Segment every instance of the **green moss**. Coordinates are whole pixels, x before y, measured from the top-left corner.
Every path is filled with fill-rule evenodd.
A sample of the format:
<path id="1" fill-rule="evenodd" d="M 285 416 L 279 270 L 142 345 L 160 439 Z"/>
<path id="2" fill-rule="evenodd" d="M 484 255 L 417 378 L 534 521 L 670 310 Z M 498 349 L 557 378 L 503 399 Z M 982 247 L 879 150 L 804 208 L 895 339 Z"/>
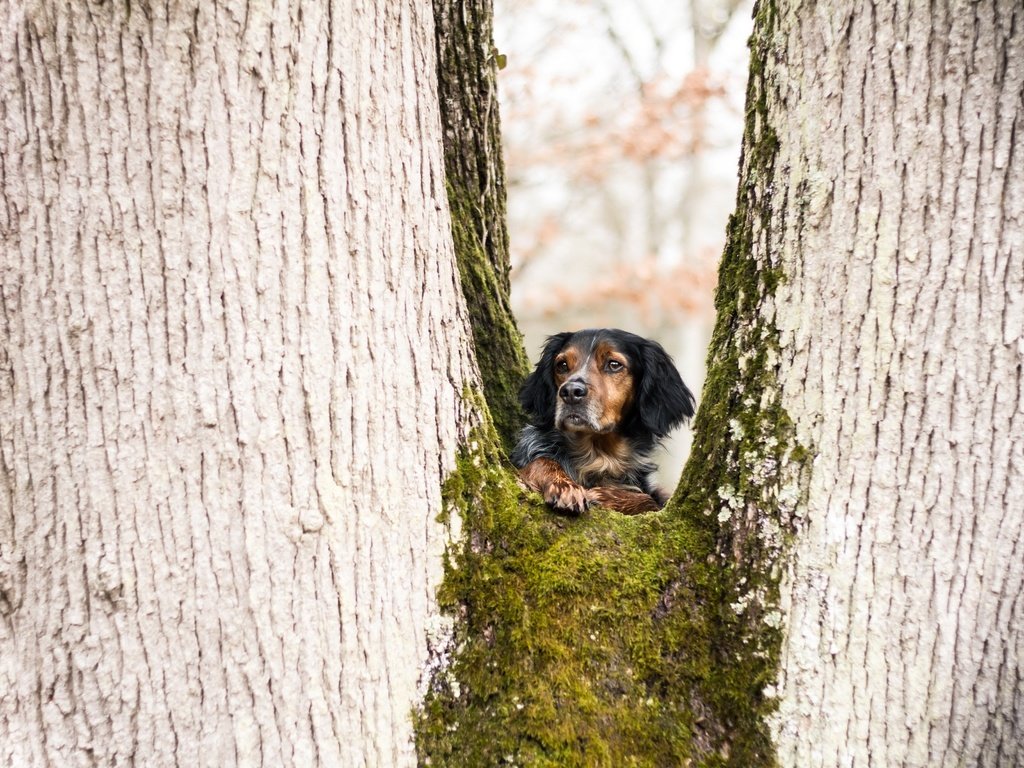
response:
<path id="1" fill-rule="evenodd" d="M 775 763 L 766 720 L 776 705 L 764 693 L 777 674 L 781 637 L 777 618 L 778 582 L 808 456 L 778 398 L 778 335 L 764 307 L 785 277 L 764 250 L 771 239 L 774 167 L 779 141 L 770 121 L 771 81 L 766 73 L 776 21 L 773 4 L 757 6 L 740 186 L 720 270 L 716 327 L 709 352 L 707 378 L 695 426 L 695 443 L 675 497 L 663 512 L 633 517 L 596 509 L 576 519 L 554 515 L 536 495 L 521 490 L 503 452 L 519 422 L 513 396 L 526 369 L 515 322 L 501 314 L 507 301 L 507 262 L 485 244 L 497 209 L 477 202 L 479 189 L 449 168 L 449 195 L 462 282 L 472 316 L 486 399 L 467 393 L 484 419 L 444 487 L 445 514 L 463 520 L 464 539 L 449 551 L 439 600 L 455 624 L 449 646 L 436 651 L 447 663 L 439 666 L 415 722 L 420 763 L 441 766 L 763 766 Z M 440 26 L 457 16 L 439 2 Z M 486 155 L 463 147 L 458 162 Z M 459 56 L 448 57 L 441 68 L 459 67 Z"/>
<path id="2" fill-rule="evenodd" d="M 449 512 L 464 519 L 470 532 L 460 550 L 452 552 L 440 598 L 443 607 L 457 617 L 454 662 L 434 682 L 417 722 L 421 762 L 447 766 L 518 765 L 545 766 L 654 766 L 683 764 L 703 739 L 696 702 L 712 662 L 706 616 L 694 609 L 693 586 L 708 583 L 711 539 L 684 519 L 660 514 L 631 517 L 596 509 L 577 519 L 554 515 L 535 494 L 522 492 L 491 437 L 475 435 L 476 452 L 464 454 L 444 490 Z"/>
<path id="3" fill-rule="evenodd" d="M 793 513 L 806 485 L 809 451 L 798 442 L 792 422 L 781 403 L 778 370 L 780 355 L 779 335 L 769 307 L 785 275 L 771 255 L 773 242 L 775 163 L 779 145 L 770 107 L 774 95 L 770 63 L 777 20 L 774 4 L 761 2 L 755 10 L 755 26 L 751 41 L 751 68 L 747 97 L 746 125 L 736 210 L 730 220 L 716 294 L 716 324 L 709 350 L 707 376 L 700 409 L 694 424 L 695 442 L 671 509 L 694 524 L 703 518 L 714 541 L 713 558 L 719 569 L 719 619 L 712 641 L 722 662 L 712 674 L 721 678 L 722 698 L 714 701 L 728 731 L 730 765 L 774 765 L 774 753 L 765 721 L 777 704 L 763 692 L 776 678 L 782 639 L 778 609 L 779 582 L 793 533 Z"/>
<path id="4" fill-rule="evenodd" d="M 473 335 L 474 346 L 484 388 L 497 432 L 508 452 L 524 419 L 517 400 L 518 388 L 528 372 L 529 363 L 510 307 L 509 248 L 506 220 L 505 177 L 498 121 L 495 50 L 492 37 L 493 13 L 489 2 L 479 0 L 435 1 L 439 93 L 444 134 L 445 173 L 455 251 Z"/>
<path id="5" fill-rule="evenodd" d="M 661 513 L 630 517 L 598 508 L 577 519 L 554 515 L 537 495 L 522 490 L 504 459 L 489 424 L 474 435 L 444 487 L 446 514 L 462 518 L 468 535 L 450 554 L 439 598 L 443 609 L 457 619 L 449 652 L 451 664 L 435 676 L 416 723 L 420 763 L 447 766 L 515 765 L 566 766 L 764 765 L 771 762 L 771 749 L 762 721 L 770 706 L 761 693 L 774 676 L 774 662 L 764 649 L 778 646 L 777 630 L 752 636 L 746 615 L 735 612 L 736 571 L 721 559 L 713 516 L 682 514 L 677 503 Z"/>
<path id="6" fill-rule="evenodd" d="M 518 391 L 529 370 L 529 364 L 523 347 L 522 338 L 510 310 L 507 272 L 497 275 L 478 226 L 485 217 L 474 204 L 470 193 L 450 180 L 448 184 L 448 194 L 452 217 L 453 235 L 462 288 L 469 311 L 476 355 L 490 412 L 505 451 L 510 453 L 516 434 L 526 420 L 518 403 Z"/>

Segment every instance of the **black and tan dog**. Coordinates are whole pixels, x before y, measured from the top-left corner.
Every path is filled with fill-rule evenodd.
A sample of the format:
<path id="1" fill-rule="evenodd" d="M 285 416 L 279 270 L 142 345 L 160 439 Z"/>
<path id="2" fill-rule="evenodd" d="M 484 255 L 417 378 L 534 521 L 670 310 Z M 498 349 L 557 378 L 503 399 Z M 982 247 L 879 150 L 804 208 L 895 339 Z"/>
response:
<path id="1" fill-rule="evenodd" d="M 577 515 L 593 503 L 632 515 L 661 508 L 668 497 L 651 479 L 656 468 L 649 457 L 664 436 L 694 413 L 694 399 L 667 353 L 658 343 L 618 329 L 592 329 L 558 334 L 548 338 L 541 359 L 520 390 L 520 401 L 532 421 L 521 433 L 512 458 L 526 484 L 541 493 L 547 503 L 559 510 Z"/>

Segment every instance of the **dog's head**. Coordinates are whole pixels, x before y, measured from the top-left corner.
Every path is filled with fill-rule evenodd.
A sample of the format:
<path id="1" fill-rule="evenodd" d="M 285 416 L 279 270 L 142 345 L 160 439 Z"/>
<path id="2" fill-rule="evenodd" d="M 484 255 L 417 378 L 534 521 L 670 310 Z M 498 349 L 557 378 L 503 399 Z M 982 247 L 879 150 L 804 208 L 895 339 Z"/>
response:
<path id="1" fill-rule="evenodd" d="M 555 428 L 566 433 L 597 434 L 616 432 L 628 436 L 662 437 L 694 413 L 694 397 L 682 380 L 670 357 L 658 343 L 618 329 L 592 329 L 575 332 L 565 332 L 549 337 L 538 364 L 521 389 L 520 401 L 535 426 L 544 429 Z"/>

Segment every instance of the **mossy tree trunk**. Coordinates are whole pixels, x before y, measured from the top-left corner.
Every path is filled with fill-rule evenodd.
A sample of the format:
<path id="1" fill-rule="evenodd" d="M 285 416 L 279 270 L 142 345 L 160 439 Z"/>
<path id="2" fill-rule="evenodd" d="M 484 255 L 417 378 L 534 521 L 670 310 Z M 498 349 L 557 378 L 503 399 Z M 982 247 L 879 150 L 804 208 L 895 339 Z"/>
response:
<path id="1" fill-rule="evenodd" d="M 467 300 L 479 368 L 490 413 L 502 444 L 508 452 L 524 419 L 517 401 L 518 389 L 528 373 L 528 360 L 510 307 L 509 244 L 506 221 L 505 172 L 500 138 L 496 78 L 498 52 L 493 43 L 493 10 L 491 2 L 480 0 L 438 0 L 434 1 L 441 115 L 444 128 L 446 177 L 461 284 Z"/>
<path id="2" fill-rule="evenodd" d="M 485 425 L 445 487 L 450 512 L 466 523 L 464 544 L 452 550 L 440 600 L 456 621 L 446 667 L 434 677 L 416 728 L 421 761 L 436 765 L 758 765 L 772 761 L 766 716 L 773 706 L 762 694 L 774 675 L 781 633 L 762 619 L 777 597 L 777 570 L 771 566 L 782 542 L 782 531 L 767 545 L 744 516 L 722 515 L 756 497 L 763 504 L 782 498 L 788 514 L 796 499 L 805 453 L 795 444 L 792 427 L 777 399 L 771 330 L 759 311 L 778 278 L 748 253 L 757 208 L 744 206 L 735 218 L 722 293 L 713 374 L 697 427 L 699 445 L 679 487 L 685 488 L 662 514 L 628 517 L 598 509 L 572 521 L 552 514 L 536 496 L 522 493 L 501 454 L 502 437 Z M 466 164 L 465 158 L 499 160 L 492 152 L 468 149 L 490 143 L 492 110 L 447 110 L 446 136 L 450 194 L 500 175 L 500 168 Z M 437 12 L 442 50 L 458 51 L 467 45 L 482 85 L 468 90 L 490 94 L 495 73 L 490 39 L 471 36 L 489 31 L 489 4 L 466 3 Z M 482 259 L 478 241 L 466 238 L 458 257 L 493 273 L 486 282 L 501 287 L 504 260 Z M 748 151 L 747 175 L 752 178 L 770 163 L 771 148 L 760 144 Z M 502 392 L 486 390 L 490 411 L 508 409 L 514 382 Z M 501 223 L 457 218 L 454 227 L 490 232 Z M 465 210 L 473 215 L 500 216 L 501 204 Z M 759 468 L 756 480 L 736 461 L 739 455 Z M 463 285 L 470 305 L 480 296 L 468 279 Z M 464 53 L 439 59 L 459 68 Z M 450 122 L 454 114 L 469 122 L 471 131 Z M 455 79 L 450 93 L 466 89 L 466 79 Z M 747 394 L 740 403 L 735 396 L 734 384 Z"/>
<path id="3" fill-rule="evenodd" d="M 663 513 L 630 519 L 596 510 L 578 520 L 559 519 L 519 492 L 483 439 L 480 453 L 466 455 L 445 496 L 470 529 L 464 549 L 453 553 L 441 600 L 458 618 L 450 668 L 435 678 L 419 726 L 420 757 L 445 765 L 801 765 L 1015 765 L 1022 760 L 1021 608 L 1024 486 L 1020 365 L 1022 322 L 1022 11 L 1010 0 L 992 0 L 960 8 L 759 3 L 756 9 L 739 191 L 720 271 L 716 326 L 692 453 L 673 501 Z"/>

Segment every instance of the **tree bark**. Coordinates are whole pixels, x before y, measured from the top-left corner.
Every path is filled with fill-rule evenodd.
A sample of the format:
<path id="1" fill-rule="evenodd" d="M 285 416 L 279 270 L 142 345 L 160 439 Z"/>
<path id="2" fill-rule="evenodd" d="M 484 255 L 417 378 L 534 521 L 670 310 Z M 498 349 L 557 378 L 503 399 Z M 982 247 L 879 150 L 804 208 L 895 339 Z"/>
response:
<path id="1" fill-rule="evenodd" d="M 176 4 L 10 2 L 0 31 L 2 276 L 0 394 L 0 762 L 12 765 L 401 765 L 415 762 L 410 715 L 428 653 L 426 628 L 441 626 L 434 598 L 449 530 L 441 521 L 441 480 L 454 468 L 456 447 L 476 420 L 463 392 L 478 382 L 451 241 L 444 176 L 433 23 L 429 7 L 403 2 L 260 3 L 197 1 Z"/>
<path id="2" fill-rule="evenodd" d="M 692 453 L 674 499 L 663 513 L 627 517 L 595 508 L 576 521 L 556 516 L 516 485 L 499 448 L 515 424 L 512 375 L 523 354 L 507 308 L 500 176 L 490 95 L 494 68 L 486 3 L 437 8 L 440 27 L 416 4 L 255 5 L 238 2 L 156 5 L 10 3 L 0 34 L 2 276 L 0 402 L 0 760 L 13 764 L 139 764 L 548 765 L 1011 765 L 1022 762 L 1022 389 L 1022 12 L 1008 0 L 984 0 L 965 10 L 760 4 L 756 11 L 740 189 L 720 272 L 718 315 Z M 482 380 L 498 431 L 481 399 L 460 277 L 476 272 L 466 295 L 486 304 L 475 346 L 495 346 Z M 481 102 L 451 106 L 476 91 Z"/>
<path id="3" fill-rule="evenodd" d="M 800 502 L 788 519 L 795 534 L 781 591 L 781 614 L 766 617 L 786 624 L 778 685 L 767 689 L 781 698 L 773 722 L 780 764 L 799 766 L 1009 766 L 1024 763 L 1024 625 L 1021 620 L 1024 579 L 1024 400 L 1020 361 L 1024 345 L 1024 125 L 1024 14 L 1018 2 L 991 0 L 966 6 L 861 4 L 760 3 L 752 69 L 754 126 L 746 144 L 746 204 L 760 215 L 751 222 L 750 255 L 766 272 L 780 275 L 773 291 L 764 291 L 759 317 L 776 331 L 778 395 L 799 442 L 815 455 Z"/>
<path id="4" fill-rule="evenodd" d="M 529 364 L 510 304 L 509 253 L 504 162 L 500 137 L 497 86 L 497 51 L 493 41 L 493 7 L 490 0 L 434 0 L 438 54 L 438 79 L 444 135 L 446 178 L 453 221 L 453 235 L 462 286 L 467 299 L 476 352 L 489 411 L 506 452 L 510 452 L 525 418 L 518 404 L 518 391 L 529 370 Z"/>

